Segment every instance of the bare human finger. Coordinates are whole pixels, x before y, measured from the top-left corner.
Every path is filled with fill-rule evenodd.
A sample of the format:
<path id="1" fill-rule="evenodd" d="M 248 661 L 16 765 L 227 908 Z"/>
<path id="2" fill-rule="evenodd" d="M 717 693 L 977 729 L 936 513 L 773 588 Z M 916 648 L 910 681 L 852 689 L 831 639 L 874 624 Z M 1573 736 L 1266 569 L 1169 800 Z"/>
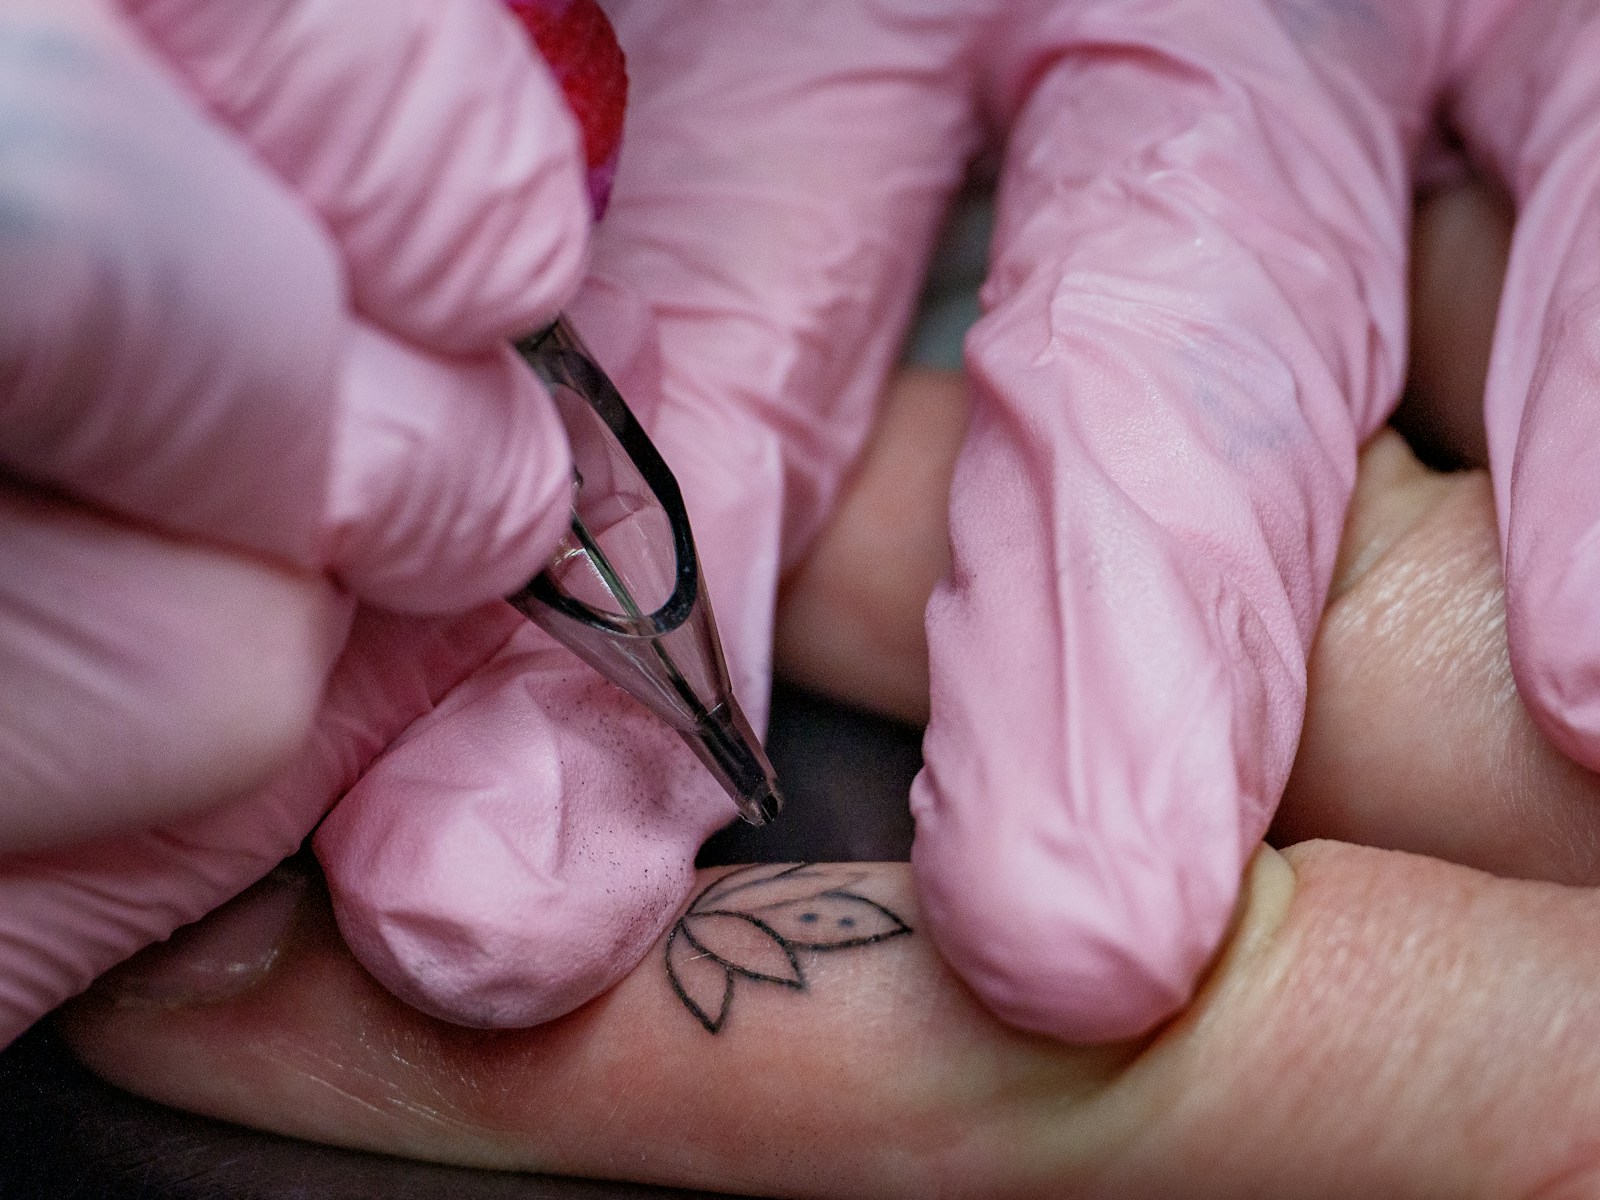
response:
<path id="1" fill-rule="evenodd" d="M 1589 891 L 1503 881 L 1422 858 L 1323 843 L 1256 860 L 1227 952 L 1191 1011 L 1146 1043 L 1079 1050 L 1005 1029 L 982 1009 L 933 954 L 904 867 L 852 863 L 708 873 L 672 931 L 619 987 L 567 1018 L 532 1031 L 468 1031 L 425 1018 L 383 994 L 347 955 L 320 900 L 305 906 L 274 957 L 239 933 L 234 956 L 216 938 L 150 961 L 66 1014 L 65 1026 L 80 1055 L 110 1080 L 165 1102 L 300 1137 L 470 1165 L 543 1170 L 794 1197 L 1058 1196 L 1488 1198 L 1594 1194 L 1592 1129 L 1600 1114 L 1600 1019 L 1586 999 L 1600 982 L 1587 949 L 1600 926 L 1600 903 Z M 255 964 L 218 987 L 233 960 Z"/>

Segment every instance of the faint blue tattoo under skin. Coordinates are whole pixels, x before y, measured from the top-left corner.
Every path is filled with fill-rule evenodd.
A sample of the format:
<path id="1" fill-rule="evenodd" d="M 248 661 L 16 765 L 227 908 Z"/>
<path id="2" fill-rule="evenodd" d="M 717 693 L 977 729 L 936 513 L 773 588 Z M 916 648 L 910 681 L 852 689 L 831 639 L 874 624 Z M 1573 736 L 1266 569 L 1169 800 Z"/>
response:
<path id="1" fill-rule="evenodd" d="M 665 956 L 669 983 L 683 1004 L 709 1033 L 716 1034 L 726 1026 L 738 980 L 804 991 L 808 988 L 805 955 L 861 948 L 914 932 L 890 909 L 849 889 L 870 873 L 843 865 L 803 863 L 789 866 L 756 865 L 737 869 L 702 890 L 675 925 L 666 941 Z"/>

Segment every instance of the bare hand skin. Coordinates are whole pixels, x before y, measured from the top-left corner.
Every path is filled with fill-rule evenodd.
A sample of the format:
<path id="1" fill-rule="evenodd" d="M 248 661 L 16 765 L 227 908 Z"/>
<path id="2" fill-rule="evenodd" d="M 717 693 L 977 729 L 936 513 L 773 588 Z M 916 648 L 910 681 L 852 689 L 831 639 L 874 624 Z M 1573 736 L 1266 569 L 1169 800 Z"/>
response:
<path id="1" fill-rule="evenodd" d="M 1366 450 L 1340 572 L 1312 654 L 1308 716 L 1293 775 L 1273 828 L 1273 840 L 1285 844 L 1324 836 L 1427 854 L 1505 875 L 1586 884 L 1600 883 L 1600 778 L 1559 754 L 1538 732 L 1517 694 L 1506 649 L 1499 561 L 1489 480 L 1481 470 L 1442 476 L 1422 469 L 1396 435 L 1388 432 Z"/>
<path id="2" fill-rule="evenodd" d="M 984 1012 L 915 931 L 839 952 L 798 951 L 807 986 L 740 985 L 721 1033 L 709 1033 L 671 984 L 661 946 L 617 989 L 564 1020 L 525 1032 L 466 1031 L 417 1014 L 385 993 L 349 958 L 315 890 L 273 965 L 235 996 L 171 1009 L 91 994 L 63 1022 L 84 1060 L 115 1083 L 175 1105 L 315 1140 L 471 1165 L 543 1170 L 791 1197 L 1353 1197 L 1558 1197 L 1600 1195 L 1600 1177 L 1575 1178 L 1600 1160 L 1591 1132 L 1600 1122 L 1600 968 L 1590 950 L 1600 926 L 1600 898 L 1585 890 L 1504 881 L 1420 857 L 1321 843 L 1259 857 L 1230 950 L 1194 1008 L 1149 1045 L 1078 1050 L 1003 1028 Z M 811 868 L 917 927 L 915 898 L 903 865 L 843 864 Z"/>

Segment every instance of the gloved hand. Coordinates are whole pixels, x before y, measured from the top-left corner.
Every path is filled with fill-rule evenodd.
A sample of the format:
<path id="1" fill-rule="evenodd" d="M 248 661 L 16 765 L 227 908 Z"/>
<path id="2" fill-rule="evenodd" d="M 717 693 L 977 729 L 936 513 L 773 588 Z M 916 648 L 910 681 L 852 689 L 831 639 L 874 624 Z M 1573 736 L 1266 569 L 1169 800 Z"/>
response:
<path id="1" fill-rule="evenodd" d="M 939 178 L 870 178 L 902 132 L 886 123 L 841 148 L 835 121 L 861 99 L 829 53 L 791 59 L 804 14 L 778 6 L 682 4 L 618 6 L 617 29 L 629 56 L 631 101 L 619 172 L 587 285 L 571 314 L 671 464 L 684 494 L 737 693 L 755 725 L 764 725 L 775 586 L 789 548 L 808 542 L 872 421 L 875 390 L 893 362 L 946 192 L 961 178 L 963 155 L 950 155 Z M 522 630 L 376 761 L 320 828 L 315 845 L 329 879 L 342 932 L 369 970 L 422 1010 L 476 1025 L 524 1025 L 559 1015 L 621 978 L 656 939 L 690 889 L 696 848 L 733 810 L 673 733 L 531 627 Z M 971 142 L 957 103 L 931 113 L 929 136 Z M 852 185 L 835 196 L 817 182 L 836 170 Z M 894 238 L 881 236 L 895 217 L 906 222 Z"/>
<path id="2" fill-rule="evenodd" d="M 1511 659 L 1528 706 L 1555 743 L 1588 766 L 1600 765 L 1586 565 L 1594 507 L 1578 457 L 1592 439 L 1583 397 L 1590 371 L 1600 94 L 1588 69 L 1600 23 L 1586 7 L 1553 3 L 1097 3 L 974 6 L 966 59 L 952 57 L 943 86 L 967 89 L 1009 135 L 983 320 L 967 342 L 975 408 L 951 491 L 952 570 L 927 610 L 933 690 L 914 859 L 926 920 L 947 958 L 1001 1018 L 1074 1041 L 1139 1034 L 1185 1003 L 1232 914 L 1240 871 L 1268 823 L 1292 762 L 1303 712 L 1306 655 L 1325 596 L 1357 448 L 1399 393 L 1404 353 L 1404 238 L 1413 175 L 1427 165 L 1435 113 L 1445 104 L 1476 158 L 1501 173 L 1521 211 L 1486 406 L 1505 555 Z M 916 173 L 914 134 L 905 133 L 903 175 Z M 932 45 L 940 27 L 931 19 L 914 27 Z M 859 30 L 841 62 L 865 54 Z"/>
<path id="3" fill-rule="evenodd" d="M 0 1041 L 117 958 L 244 885 L 309 831 L 335 792 L 217 820 L 210 848 L 186 847 L 160 833 L 114 839 L 253 790 L 300 750 L 358 598 L 417 613 L 464 609 L 503 594 L 535 573 L 566 523 L 571 472 L 563 433 L 548 399 L 505 340 L 546 323 L 574 289 L 585 261 L 589 213 L 576 125 L 516 23 L 496 5 L 291 0 L 249 6 L 154 0 L 17 0 L 0 13 L 0 588 L 0 950 Z M 400 682 L 375 666 L 374 687 Z"/>
<path id="4" fill-rule="evenodd" d="M 330 933 L 303 877 L 288 869 L 117 977 L 62 1025 L 86 1062 L 120 1085 L 172 1104 L 303 1137 L 495 1167 L 619 1175 L 691 1187 L 810 1195 L 1401 1196 L 1594 1196 L 1597 1046 L 1588 994 L 1600 979 L 1590 951 L 1600 915 L 1592 888 L 1522 882 L 1507 875 L 1580 884 L 1600 880 L 1596 837 L 1600 776 L 1579 769 L 1539 737 L 1510 687 L 1493 500 L 1483 472 L 1426 472 L 1392 432 L 1365 447 L 1329 605 L 1312 656 L 1306 730 L 1276 834 L 1354 839 L 1259 853 L 1224 959 L 1189 1014 L 1150 1044 L 1083 1051 L 1016 1036 L 983 1018 L 917 933 L 837 956 L 800 949 L 808 994 L 738 980 L 720 1032 L 711 1040 L 669 985 L 670 939 L 613 995 L 575 1022 L 484 1040 L 422 1019 L 376 992 Z M 954 443 L 934 421 L 913 426 L 900 415 L 965 406 L 936 373 L 911 371 L 898 378 L 867 454 L 802 574 L 786 584 L 779 642 L 837 650 L 841 640 L 790 629 L 799 604 L 841 626 L 919 624 L 931 581 L 905 588 L 877 575 L 912 544 L 939 558 Z M 1481 444 L 1482 379 L 1511 226 L 1488 195 L 1452 187 L 1423 199 L 1414 236 L 1412 426 L 1439 450 L 1470 457 Z M 864 642 L 815 684 L 859 692 L 867 671 L 926 678 L 922 664 Z M 898 866 L 856 864 L 838 875 L 923 930 Z M 206 1178 L 244 1177 L 262 1155 L 233 1143 Z M 863 615 L 858 593 L 820 583 L 865 577 L 882 586 L 879 610 Z M 317 1160 L 332 1190 L 370 1167 Z M 616 1063 L 629 1063 L 628 1087 L 616 1087 Z M 897 693 L 873 677 L 873 700 Z M 781 822 L 774 838 L 806 841 Z M 884 812 L 865 823 L 884 838 Z"/>
<path id="5" fill-rule="evenodd" d="M 565 1012 L 629 971 L 691 885 L 694 849 L 735 810 L 673 733 L 498 601 L 463 616 L 416 618 L 361 606 L 300 754 L 258 789 L 232 802 L 127 833 L 134 820 L 68 847 L 23 845 L 0 865 L 0 944 L 5 944 L 0 1036 L 9 1036 L 115 961 L 229 898 L 293 849 L 343 795 L 316 838 L 348 939 L 392 989 L 433 1013 L 480 1024 L 528 1024 Z M 771 322 L 754 347 L 784 346 L 819 316 L 803 293 L 768 312 L 765 293 L 811 250 L 798 243 L 769 263 L 750 253 L 761 231 L 709 228 L 699 181 L 679 191 L 677 173 L 708 153 L 731 116 L 725 108 L 705 140 L 685 128 L 702 91 L 718 83 L 701 27 L 684 21 L 640 87 L 658 100 L 635 125 L 646 147 L 630 228 L 615 240 L 628 277 L 660 267 L 666 337 L 639 303 L 600 277 L 568 309 L 666 453 L 689 497 L 732 671 L 747 714 L 761 724 L 781 531 L 784 409 L 746 401 L 782 393 L 792 364 L 745 359 L 736 338 L 749 318 Z M 268 135 L 296 132 L 267 102 L 307 68 L 316 87 L 290 93 L 296 118 L 309 124 L 337 101 L 367 121 L 310 163 L 362 250 L 448 332 L 479 287 L 520 309 L 500 327 L 481 319 L 485 345 L 548 314 L 560 291 L 508 273 L 479 243 L 514 238 L 525 259 L 558 274 L 564 260 L 523 226 L 538 219 L 520 120 L 501 109 L 529 105 L 505 79 L 525 67 L 453 53 L 427 76 L 430 97 L 405 90 L 399 69 L 431 44 L 417 12 L 349 17 L 366 29 L 406 32 L 374 95 L 347 79 L 341 50 L 366 44 L 310 0 L 269 11 L 240 46 L 213 6 L 189 1 L 137 9 L 144 34 L 222 92 L 244 88 L 236 119 L 254 118 Z M 237 594 L 252 589 L 266 597 L 209 642 L 257 670 L 263 643 L 280 662 L 292 632 L 308 647 L 274 670 L 295 686 L 317 681 L 341 640 L 348 607 L 321 578 L 211 553 L 203 563 Z M 490 145 L 467 139 L 462 178 L 490 182 L 487 216 L 461 228 L 422 204 L 442 183 L 423 157 L 382 140 L 394 110 L 423 123 L 434 149 L 487 127 Z M 395 607 L 456 562 L 438 563 L 461 533 L 422 505 L 371 525 L 401 552 L 423 533 L 443 540 L 435 559 L 384 591 L 333 559 L 342 581 Z M 395 456 L 430 439 L 401 423 L 418 399 L 407 397 L 375 428 L 338 429 L 349 455 L 376 437 L 396 504 L 417 471 Z M 149 589 L 146 621 L 195 622 L 179 608 L 191 547 L 177 547 L 170 586 Z M 852 422 L 826 459 L 837 470 L 870 420 L 869 383 L 851 384 Z M 480 589 L 435 598 L 438 609 L 506 591 L 531 570 L 522 562 L 498 578 L 483 570 Z M 891 278 L 908 308 L 919 247 L 885 245 Z M 241 748 L 213 726 L 194 730 L 192 742 L 233 770 Z M 538 451 L 484 421 L 509 463 L 535 458 Z M 105 704 L 113 719 L 150 689 L 144 677 Z M 544 538 L 500 516 L 507 539 L 524 548 Z M 724 312 L 694 313 L 696 283 L 714 303 L 731 294 Z M 686 103 L 668 87 L 680 66 L 694 68 Z M 827 150 L 822 132 L 801 119 L 815 164 Z M 41 622 L 59 618 L 31 595 L 16 604 Z M 549 452 L 528 474 L 561 475 L 565 463 Z M 488 40 L 524 38 L 496 16 Z M 830 346 L 816 344 L 798 370 L 828 361 Z M 932 230 L 938 199 L 930 192 L 919 224 Z M 279 742 L 293 743 L 306 722 L 299 714 Z M 549 187 L 579 183 L 550 165 Z M 166 646 L 150 644 L 150 663 L 169 664 Z M 737 187 L 742 174 L 724 169 L 711 180 Z M 369 137 L 379 139 L 370 163 L 356 152 Z M 745 199 L 724 193 L 722 207 L 740 213 Z M 173 784 L 159 777 L 146 790 L 167 797 Z M 209 715 L 215 687 L 192 704 Z M 564 507 L 565 487 L 540 498 Z M 507 398 L 519 415 L 529 396 Z M 880 374 L 893 356 L 882 342 Z M 180 697 L 200 690 L 180 678 Z"/>

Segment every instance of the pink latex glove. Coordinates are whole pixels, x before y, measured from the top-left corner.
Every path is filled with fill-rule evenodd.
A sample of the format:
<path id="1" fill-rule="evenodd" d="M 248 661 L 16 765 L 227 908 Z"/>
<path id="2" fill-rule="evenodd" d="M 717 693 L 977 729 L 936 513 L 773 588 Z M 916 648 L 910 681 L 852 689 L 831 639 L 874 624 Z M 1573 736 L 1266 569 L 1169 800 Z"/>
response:
<path id="1" fill-rule="evenodd" d="M 847 4 L 824 16 L 838 24 L 816 45 L 808 6 L 686 0 L 611 7 L 630 66 L 630 107 L 615 191 L 597 236 L 591 280 L 571 315 L 648 428 L 683 489 L 739 701 L 758 728 L 765 724 L 774 590 L 781 569 L 816 531 L 871 423 L 878 387 L 894 362 L 945 198 L 959 181 L 977 130 L 961 95 L 930 90 L 957 43 L 894 38 L 879 14 Z M 408 1002 L 448 1018 L 486 1025 L 530 1024 L 565 1012 L 623 976 L 659 936 L 692 886 L 695 850 L 734 810 L 675 735 L 532 627 L 525 627 L 404 735 L 362 777 L 318 831 L 315 847 L 330 880 L 342 932 L 367 967 Z M 884 102 L 919 105 L 928 169 L 880 171 L 899 162 L 901 125 L 876 119 L 842 139 L 840 124 L 868 104 L 899 65 L 908 75 Z M 888 60 L 853 80 L 836 56 L 854 34 Z"/>
<path id="2" fill-rule="evenodd" d="M 0 13 L 0 645 L 0 868 L 14 881 L 38 853 L 80 872 L 99 852 L 46 848 L 154 824 L 254 789 L 298 752 L 350 625 L 353 596 L 417 612 L 460 610 L 505 593 L 537 571 L 566 522 L 571 477 L 565 439 L 548 398 L 505 340 L 546 323 L 575 288 L 586 260 L 589 213 L 576 129 L 559 91 L 499 5 L 291 0 L 232 6 L 189 0 L 13 0 Z M 0 1039 L 171 921 L 129 929 L 109 897 L 189 918 L 261 872 L 259 864 L 197 890 L 188 880 L 148 880 L 132 858 L 61 911 L 31 892 L 0 903 Z M 316 804 L 285 819 L 278 852 L 308 832 L 321 812 Z M 233 855 L 255 835 L 241 824 Z"/>
<path id="3" fill-rule="evenodd" d="M 1600 71 L 1600 10 L 1593 4 L 1541 0 L 1513 6 L 1513 16 L 1474 66 L 1461 91 L 1454 116 L 1474 157 L 1503 180 L 1516 200 L 1518 215 L 1486 388 L 1485 419 L 1504 558 L 1508 634 L 1513 668 L 1520 692 L 1544 732 L 1559 749 L 1591 769 L 1600 770 L 1600 484 L 1589 450 L 1600 438 L 1600 153 Z"/>

